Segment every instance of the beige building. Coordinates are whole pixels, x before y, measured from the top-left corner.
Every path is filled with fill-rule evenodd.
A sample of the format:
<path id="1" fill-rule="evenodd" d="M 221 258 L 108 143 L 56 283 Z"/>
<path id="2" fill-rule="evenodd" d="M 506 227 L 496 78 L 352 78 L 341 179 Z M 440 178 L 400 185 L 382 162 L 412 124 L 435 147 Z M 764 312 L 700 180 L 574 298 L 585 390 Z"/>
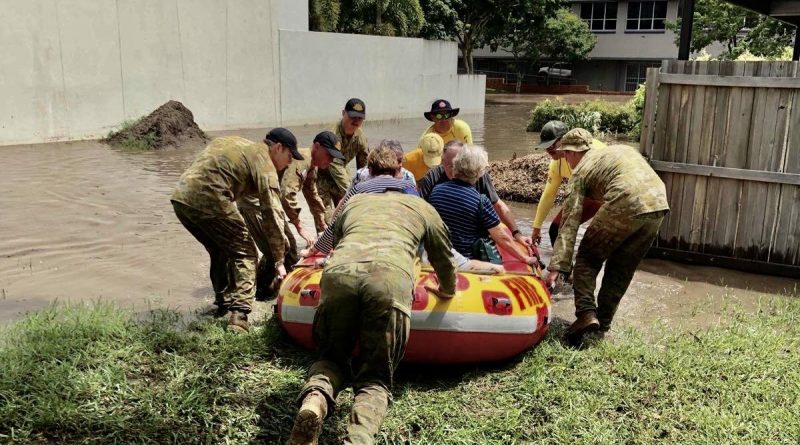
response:
<path id="1" fill-rule="evenodd" d="M 647 67 L 658 66 L 663 59 L 677 59 L 678 51 L 675 34 L 666 29 L 666 23 L 676 21 L 678 14 L 679 0 L 635 0 L 617 1 L 586 0 L 573 2 L 571 7 L 574 13 L 585 20 L 597 38 L 597 43 L 587 60 L 564 67 L 572 71 L 571 76 L 564 80 L 552 79 L 550 80 L 589 85 L 592 90 L 609 91 L 634 91 L 639 83 L 643 83 Z M 511 61 L 510 54 L 504 51 L 491 52 L 486 48 L 474 52 L 476 71 L 488 74 L 514 71 L 507 68 Z M 525 81 L 543 83 L 544 79 L 534 71 Z M 549 66 L 554 64 L 545 62 L 541 66 Z"/>

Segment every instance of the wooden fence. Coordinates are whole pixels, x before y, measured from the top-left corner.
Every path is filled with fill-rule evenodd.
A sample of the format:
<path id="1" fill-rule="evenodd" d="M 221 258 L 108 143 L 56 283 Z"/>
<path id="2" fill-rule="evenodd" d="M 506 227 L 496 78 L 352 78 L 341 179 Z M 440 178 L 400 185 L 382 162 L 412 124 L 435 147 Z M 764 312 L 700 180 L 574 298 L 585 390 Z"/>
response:
<path id="1" fill-rule="evenodd" d="M 800 277 L 800 81 L 797 62 L 709 62 L 665 61 L 661 67 L 647 70 L 645 107 L 642 125 L 641 150 L 665 182 L 671 210 L 663 225 L 651 255 L 686 261 L 740 268 L 753 271 Z"/>

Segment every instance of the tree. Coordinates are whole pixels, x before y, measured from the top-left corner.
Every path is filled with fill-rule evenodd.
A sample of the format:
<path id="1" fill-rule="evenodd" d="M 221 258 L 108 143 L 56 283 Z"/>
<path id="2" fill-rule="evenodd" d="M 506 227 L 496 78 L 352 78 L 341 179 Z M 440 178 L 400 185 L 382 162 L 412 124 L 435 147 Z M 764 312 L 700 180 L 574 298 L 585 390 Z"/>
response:
<path id="1" fill-rule="evenodd" d="M 461 52 L 465 70 L 468 74 L 472 74 L 474 70 L 472 55 L 472 50 L 487 43 L 486 32 L 490 23 L 498 18 L 498 7 L 508 0 L 421 0 L 427 23 L 423 29 L 421 37 L 456 41 Z"/>
<path id="2" fill-rule="evenodd" d="M 520 92 L 524 77 L 531 68 L 537 66 L 543 58 L 547 57 L 572 62 L 584 59 L 596 44 L 596 38 L 590 31 L 586 23 L 566 8 L 560 0 L 510 0 L 499 11 L 498 17 L 487 32 L 490 45 L 493 50 L 501 48 L 511 53 L 514 59 L 514 67 L 517 77 L 516 91 Z"/>
<path id="3" fill-rule="evenodd" d="M 418 0 L 310 0 L 310 13 L 311 29 L 317 31 L 339 32 L 393 36 L 416 36 L 425 22 L 423 12 Z"/>
<path id="4" fill-rule="evenodd" d="M 746 51 L 758 56 L 775 57 L 781 54 L 786 46 L 791 45 L 794 34 L 794 27 L 772 18 L 755 13 L 722 0 L 696 0 L 693 21 L 692 37 L 690 45 L 691 52 L 699 52 L 710 45 L 718 42 L 724 46 L 725 50 L 718 58 L 726 60 L 734 60 Z M 679 18 L 676 22 L 667 22 L 667 28 L 677 33 L 676 44 L 679 40 L 681 21 Z"/>

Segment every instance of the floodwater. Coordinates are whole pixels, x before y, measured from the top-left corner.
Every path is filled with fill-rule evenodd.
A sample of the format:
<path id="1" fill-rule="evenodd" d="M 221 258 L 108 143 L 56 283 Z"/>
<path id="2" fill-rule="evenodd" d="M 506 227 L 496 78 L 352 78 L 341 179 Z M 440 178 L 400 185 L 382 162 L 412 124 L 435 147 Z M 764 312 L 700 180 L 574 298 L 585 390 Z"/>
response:
<path id="1" fill-rule="evenodd" d="M 0 274 L 0 323 L 16 319 L 26 312 L 41 308 L 53 301 L 112 301 L 139 311 L 163 307 L 189 312 L 211 303 L 212 294 L 207 276 L 208 257 L 205 251 L 177 221 L 168 200 L 175 182 L 202 147 L 186 147 L 168 151 L 132 153 L 114 150 L 96 141 L 0 147 Z M 644 261 L 620 307 L 619 323 L 645 329 L 654 324 L 702 326 L 715 323 L 725 308 L 735 306 L 754 311 L 761 303 L 782 294 L 797 292 L 794 280 L 653 260 Z M 542 97 L 490 96 L 485 115 L 462 115 L 472 128 L 476 143 L 485 145 L 492 160 L 530 153 L 538 135 L 524 131 L 532 101 Z M 428 122 L 421 118 L 375 122 L 367 121 L 365 130 L 372 144 L 383 138 L 398 138 L 407 149 L 412 147 Z M 509 203 L 524 232 L 529 232 L 535 205 Z M 555 296 L 556 316 L 572 321 L 572 303 L 569 296 Z M 302 144 L 308 145 L 321 126 L 292 127 Z M 213 135 L 238 134 L 256 141 L 263 137 L 265 129 L 213 133 Z M 548 258 L 551 249 L 545 239 L 541 254 Z M 263 311 L 266 303 L 257 303 Z"/>

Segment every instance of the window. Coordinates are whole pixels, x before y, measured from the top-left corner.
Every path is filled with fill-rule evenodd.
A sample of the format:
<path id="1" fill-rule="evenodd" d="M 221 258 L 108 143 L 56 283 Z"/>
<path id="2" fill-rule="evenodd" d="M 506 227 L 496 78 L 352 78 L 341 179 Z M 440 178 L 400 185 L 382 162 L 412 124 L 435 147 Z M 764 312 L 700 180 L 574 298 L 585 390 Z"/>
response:
<path id="1" fill-rule="evenodd" d="M 580 15 L 582 20 L 586 21 L 591 31 L 595 32 L 610 31 L 616 30 L 617 8 L 618 2 L 589 2 L 581 4 L 581 8 Z"/>
<path id="2" fill-rule="evenodd" d="M 628 63 L 626 68 L 625 91 L 635 91 L 640 83 L 644 83 L 646 79 L 646 69 L 652 67 L 659 67 L 660 63 Z"/>
<path id="3" fill-rule="evenodd" d="M 627 21 L 626 28 L 627 31 L 664 31 L 667 12 L 667 6 L 668 2 L 664 0 L 657 0 L 655 1 L 632 1 L 628 3 Z"/>

